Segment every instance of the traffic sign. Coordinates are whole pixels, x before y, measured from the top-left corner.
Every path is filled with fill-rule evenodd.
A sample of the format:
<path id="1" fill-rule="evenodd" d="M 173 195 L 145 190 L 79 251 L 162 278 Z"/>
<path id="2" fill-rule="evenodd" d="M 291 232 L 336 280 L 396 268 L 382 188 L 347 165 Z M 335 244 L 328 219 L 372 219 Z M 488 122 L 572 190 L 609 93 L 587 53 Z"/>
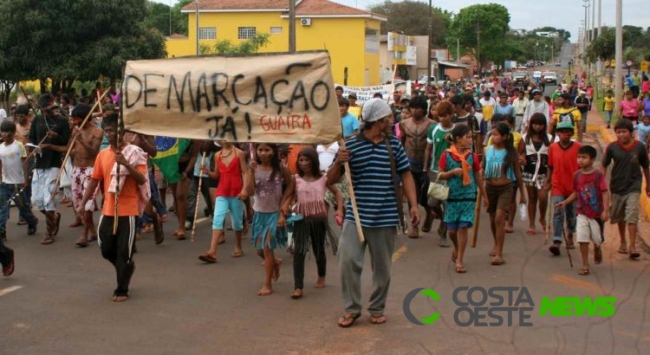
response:
<path id="1" fill-rule="evenodd" d="M 640 64 L 640 70 L 647 73 L 650 66 L 650 62 L 648 61 L 642 61 Z"/>
<path id="2" fill-rule="evenodd" d="M 630 60 L 629 59 L 626 63 L 628 68 L 632 66 L 633 64 L 634 63 Z"/>
<path id="3" fill-rule="evenodd" d="M 615 66 L 616 68 L 616 62 L 615 60 L 611 60 L 610 67 L 614 68 Z"/>

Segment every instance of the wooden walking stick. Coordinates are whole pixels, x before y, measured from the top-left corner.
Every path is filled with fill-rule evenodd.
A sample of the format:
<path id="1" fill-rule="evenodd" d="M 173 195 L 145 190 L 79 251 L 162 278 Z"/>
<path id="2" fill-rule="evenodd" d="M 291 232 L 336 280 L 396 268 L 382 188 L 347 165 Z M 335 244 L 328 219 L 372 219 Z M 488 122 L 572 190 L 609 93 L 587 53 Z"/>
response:
<path id="1" fill-rule="evenodd" d="M 350 196 L 350 200 L 355 220 L 355 223 L 358 235 L 359 241 L 364 244 L 365 238 L 364 236 L 360 218 L 358 211 L 357 203 L 352 182 L 351 172 L 349 162 L 344 163 L 345 174 L 345 178 L 348 185 L 348 192 Z M 346 149 L 345 142 L 343 138 L 339 144 L 341 148 Z"/>
<path id="2" fill-rule="evenodd" d="M 472 248 L 476 248 L 479 226 L 480 222 L 480 218 L 482 199 L 482 194 L 480 193 L 481 189 L 478 189 L 477 193 L 477 197 L 474 214 L 475 212 L 473 227 L 471 244 Z M 481 146 L 478 141 L 479 137 L 475 134 L 473 141 L 473 147 L 474 145 L 473 153 L 477 153 L 479 160 L 483 160 L 482 159 L 483 154 L 480 154 Z M 472 124 L 470 124 L 470 128 L 472 128 Z"/>
<path id="3" fill-rule="evenodd" d="M 551 200 L 551 188 L 549 187 L 548 197 L 547 201 L 546 226 L 546 232 L 544 242 L 545 246 L 549 242 L 550 236 L 552 229 L 552 222 L 551 224 L 552 212 L 554 207 Z"/>
<path id="4" fill-rule="evenodd" d="M 72 141 L 68 147 L 67 151 L 56 179 L 55 182 L 54 187 L 52 191 L 52 195 L 54 195 L 58 189 L 61 178 L 72 149 L 78 137 L 79 136 L 73 136 Z M 109 92 L 107 91 L 102 96 L 92 107 L 90 111 L 84 119 L 80 126 L 83 127 L 86 123 L 92 116 L 93 112 L 101 100 Z M 101 111 L 101 106 L 100 109 Z"/>
<path id="5" fill-rule="evenodd" d="M 562 234 L 564 239 L 565 245 L 566 250 L 570 265 L 571 269 L 573 266 L 572 257 L 570 251 L 567 238 L 566 237 L 564 226 L 562 228 Z"/>
<path id="6" fill-rule="evenodd" d="M 191 235 L 191 241 L 194 242 L 195 231 L 196 227 L 196 222 L 198 214 L 201 192 L 203 173 L 204 172 L 200 171 L 197 189 L 195 210 L 193 219 Z M 200 165 L 201 169 L 203 168 L 206 154 L 205 150 L 202 154 L 201 163 Z"/>
<path id="7" fill-rule="evenodd" d="M 120 164 L 116 162 L 116 172 L 117 170 L 116 179 L 116 183 L 117 183 L 115 195 L 114 215 L 113 230 L 113 235 L 117 234 L 118 222 L 118 208 L 120 188 L 120 173 L 121 169 Z M 120 100 L 119 114 L 117 124 L 116 136 L 117 144 L 117 149 L 119 149 L 121 143 L 120 134 L 121 128 L 124 122 L 123 113 L 123 100 Z M 125 77 L 125 73 L 126 65 L 122 69 L 123 73 L 122 77 Z M 104 112 L 103 110 L 100 105 L 100 111 Z"/>

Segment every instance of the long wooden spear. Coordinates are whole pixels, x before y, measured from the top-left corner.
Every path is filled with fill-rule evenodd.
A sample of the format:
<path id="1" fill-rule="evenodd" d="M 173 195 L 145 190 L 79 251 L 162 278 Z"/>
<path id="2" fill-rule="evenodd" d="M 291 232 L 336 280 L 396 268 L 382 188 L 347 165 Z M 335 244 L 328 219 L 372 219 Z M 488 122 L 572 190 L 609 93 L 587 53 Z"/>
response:
<path id="1" fill-rule="evenodd" d="M 344 167 L 345 173 L 344 173 L 348 188 L 349 195 L 354 217 L 355 219 L 355 223 L 359 240 L 361 243 L 365 243 L 365 238 L 362 227 L 357 205 L 356 198 L 352 181 L 351 171 L 350 167 L 349 162 L 345 162 Z M 343 138 L 339 144 L 341 148 L 346 149 L 345 142 Z"/>
<path id="2" fill-rule="evenodd" d="M 191 235 L 191 241 L 194 242 L 195 231 L 196 227 L 196 222 L 198 214 L 200 200 L 201 194 L 202 181 L 203 175 L 203 173 L 200 169 L 198 184 L 197 188 L 196 197 L 195 211 L 193 219 Z M 203 168 L 206 154 L 205 150 L 202 154 L 201 162 L 200 165 L 201 169 Z"/>

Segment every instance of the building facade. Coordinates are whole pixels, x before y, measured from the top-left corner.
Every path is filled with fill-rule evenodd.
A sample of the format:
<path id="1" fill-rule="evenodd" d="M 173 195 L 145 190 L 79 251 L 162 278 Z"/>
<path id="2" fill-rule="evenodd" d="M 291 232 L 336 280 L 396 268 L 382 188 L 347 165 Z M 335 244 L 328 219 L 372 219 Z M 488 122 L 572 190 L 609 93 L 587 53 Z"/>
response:
<path id="1" fill-rule="evenodd" d="M 335 83 L 356 86 L 379 85 L 381 80 L 379 52 L 380 42 L 380 22 L 388 20 L 382 16 L 326 0 L 298 0 L 296 6 L 296 51 L 320 50 L 327 49 L 332 59 L 332 71 Z M 269 40 L 266 46 L 260 49 L 258 53 L 287 52 L 289 47 L 289 0 L 198 0 L 198 34 L 196 28 L 197 19 L 196 12 L 197 3 L 190 3 L 181 10 L 188 15 L 189 37 L 167 39 L 166 45 L 169 58 L 196 55 L 197 34 L 200 45 L 214 46 L 220 41 L 227 40 L 236 44 L 264 33 L 269 34 Z"/>

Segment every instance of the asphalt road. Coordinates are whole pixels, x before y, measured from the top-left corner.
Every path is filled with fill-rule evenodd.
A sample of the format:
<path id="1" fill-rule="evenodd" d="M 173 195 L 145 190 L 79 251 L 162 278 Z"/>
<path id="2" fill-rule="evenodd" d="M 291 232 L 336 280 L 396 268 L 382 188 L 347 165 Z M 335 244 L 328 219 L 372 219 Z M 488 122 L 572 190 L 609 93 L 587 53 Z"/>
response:
<path id="1" fill-rule="evenodd" d="M 196 257 L 208 247 L 211 226 L 205 222 L 198 225 L 196 242 L 168 239 L 160 246 L 155 246 L 151 233 L 138 242 L 137 271 L 133 278 L 130 301 L 119 304 L 110 301 L 114 280 L 113 268 L 101 256 L 96 243 L 83 250 L 73 247 L 80 229 L 62 228 L 55 244 L 41 247 L 42 228 L 36 236 L 27 236 L 25 228 L 16 226 L 16 210 L 8 223 L 9 245 L 16 250 L 17 269 L 13 276 L 0 279 L 0 354 L 203 354 L 209 352 L 227 354 L 352 354 L 356 353 L 417 354 L 642 354 L 650 354 L 650 292 L 648 254 L 636 263 L 615 252 L 616 245 L 610 226 L 602 265 L 592 266 L 592 274 L 585 277 L 577 275 L 579 259 L 576 249 L 572 251 L 574 267 L 570 267 L 565 250 L 561 257 L 551 257 L 540 233 L 535 236 L 526 235 L 527 223 L 517 220 L 515 233 L 507 235 L 504 266 L 490 266 L 488 253 L 492 247 L 492 239 L 487 226 L 487 215 L 482 214 L 477 248 L 468 247 L 466 260 L 467 274 L 456 274 L 450 259 L 451 250 L 437 246 L 438 238 L 430 233 L 416 240 L 399 236 L 393 266 L 393 277 L 387 307 L 388 324 L 371 325 L 365 313 L 351 329 L 341 329 L 335 324 L 343 311 L 335 257 L 328 253 L 328 287 L 319 291 L 312 288 L 316 273 L 313 256 L 307 259 L 305 297 L 296 301 L 289 298 L 293 288 L 291 257 L 284 251 L 277 252 L 285 262 L 273 295 L 261 298 L 255 294 L 261 285 L 263 270 L 247 236 L 245 240 L 245 256 L 236 260 L 229 256 L 233 246 L 233 235 L 230 231 L 214 265 L 203 265 Z M 453 290 L 460 286 L 504 286 L 527 287 L 535 306 L 530 319 L 533 327 L 458 327 L 454 321 Z M 617 296 L 616 313 L 611 317 L 539 317 L 539 307 L 542 296 L 606 296 Z M 403 301 L 408 293 L 417 288 L 431 288 L 441 296 L 438 302 L 421 295 L 414 298 L 409 308 L 418 319 L 439 311 L 441 318 L 432 325 L 416 325 L 408 321 L 403 312 Z M 366 259 L 363 293 L 367 301 L 371 280 L 369 263 Z M 64 227 L 72 221 L 72 209 L 62 207 Z M 171 220 L 164 225 L 168 234 L 177 225 Z"/>

